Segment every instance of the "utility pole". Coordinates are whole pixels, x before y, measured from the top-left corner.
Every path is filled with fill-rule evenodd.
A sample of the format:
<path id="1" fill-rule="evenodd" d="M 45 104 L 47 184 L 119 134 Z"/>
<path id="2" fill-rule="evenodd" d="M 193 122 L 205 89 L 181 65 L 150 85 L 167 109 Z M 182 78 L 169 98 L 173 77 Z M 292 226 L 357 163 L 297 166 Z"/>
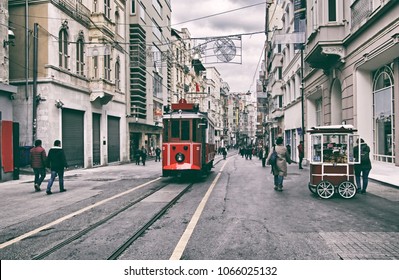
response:
<path id="1" fill-rule="evenodd" d="M 28 88 L 29 82 L 28 84 L 29 76 L 29 5 L 28 0 L 25 0 L 25 98 L 27 101 L 29 97 Z"/>
<path id="2" fill-rule="evenodd" d="M 32 106 L 33 104 L 32 113 L 32 136 L 33 144 L 37 137 L 37 107 L 38 103 L 37 86 L 38 61 L 38 23 L 34 23 L 34 31 L 33 58 L 33 89 Z"/>
<path id="3" fill-rule="evenodd" d="M 301 69 L 300 73 L 301 73 L 300 77 L 301 81 L 300 87 L 301 93 L 301 114 L 302 118 L 301 131 L 302 129 L 301 135 L 301 139 L 303 142 L 304 144 L 304 133 L 305 135 L 304 126 L 305 126 L 304 123 L 304 83 L 303 79 L 304 75 L 304 59 L 303 54 L 304 44 L 301 44 L 300 49 L 301 59 L 301 63 L 300 65 Z"/>

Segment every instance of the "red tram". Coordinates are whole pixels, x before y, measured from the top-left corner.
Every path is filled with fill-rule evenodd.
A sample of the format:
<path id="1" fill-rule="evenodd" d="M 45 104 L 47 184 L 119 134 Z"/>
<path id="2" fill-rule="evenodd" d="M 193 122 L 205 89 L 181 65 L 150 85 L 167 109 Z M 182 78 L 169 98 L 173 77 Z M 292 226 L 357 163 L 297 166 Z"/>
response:
<path id="1" fill-rule="evenodd" d="M 208 117 L 207 113 L 200 112 L 198 104 L 188 103 L 182 98 L 177 104 L 172 104 L 171 108 L 167 105 L 163 117 L 163 126 L 162 165 L 162 174 L 164 177 L 171 176 L 179 176 L 189 174 L 201 175 L 210 171 L 213 166 L 213 162 L 215 157 L 215 132 L 214 125 Z"/>

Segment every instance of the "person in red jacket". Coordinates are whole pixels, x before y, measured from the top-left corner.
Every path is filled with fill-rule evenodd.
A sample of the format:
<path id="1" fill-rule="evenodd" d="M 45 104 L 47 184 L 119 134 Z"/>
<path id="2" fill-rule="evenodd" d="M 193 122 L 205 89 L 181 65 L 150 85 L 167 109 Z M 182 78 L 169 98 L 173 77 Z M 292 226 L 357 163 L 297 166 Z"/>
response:
<path id="1" fill-rule="evenodd" d="M 300 141 L 300 144 L 296 147 L 298 148 L 299 164 L 299 169 L 303 169 L 302 164 L 302 162 L 304 158 L 304 152 L 303 141 Z"/>
<path id="2" fill-rule="evenodd" d="M 40 139 L 36 139 L 38 140 L 35 140 L 35 147 L 33 147 L 30 151 L 30 161 L 32 169 L 33 169 L 35 178 L 34 179 L 34 188 L 36 192 L 40 191 L 40 186 L 44 179 L 46 175 L 46 153 L 45 149 L 40 145 L 42 145 L 42 141 Z"/>

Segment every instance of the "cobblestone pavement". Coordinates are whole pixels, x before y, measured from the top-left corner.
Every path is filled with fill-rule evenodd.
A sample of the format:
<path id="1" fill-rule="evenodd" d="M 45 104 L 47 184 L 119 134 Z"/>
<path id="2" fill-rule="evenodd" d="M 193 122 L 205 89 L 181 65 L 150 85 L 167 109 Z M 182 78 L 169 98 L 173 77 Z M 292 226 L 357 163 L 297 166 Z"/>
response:
<path id="1" fill-rule="evenodd" d="M 319 233 L 329 246 L 341 259 L 346 260 L 386 260 L 399 259 L 399 232 L 322 232 L 324 233 Z"/>

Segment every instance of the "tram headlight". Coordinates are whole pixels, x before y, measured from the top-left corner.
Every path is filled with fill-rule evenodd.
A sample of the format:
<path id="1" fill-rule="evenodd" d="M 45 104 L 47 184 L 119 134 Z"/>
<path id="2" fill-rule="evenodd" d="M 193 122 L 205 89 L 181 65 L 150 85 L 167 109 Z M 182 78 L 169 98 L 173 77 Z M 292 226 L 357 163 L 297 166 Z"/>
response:
<path id="1" fill-rule="evenodd" d="M 180 153 L 177 153 L 175 157 L 176 161 L 180 163 L 184 161 L 185 157 L 184 154 Z"/>

